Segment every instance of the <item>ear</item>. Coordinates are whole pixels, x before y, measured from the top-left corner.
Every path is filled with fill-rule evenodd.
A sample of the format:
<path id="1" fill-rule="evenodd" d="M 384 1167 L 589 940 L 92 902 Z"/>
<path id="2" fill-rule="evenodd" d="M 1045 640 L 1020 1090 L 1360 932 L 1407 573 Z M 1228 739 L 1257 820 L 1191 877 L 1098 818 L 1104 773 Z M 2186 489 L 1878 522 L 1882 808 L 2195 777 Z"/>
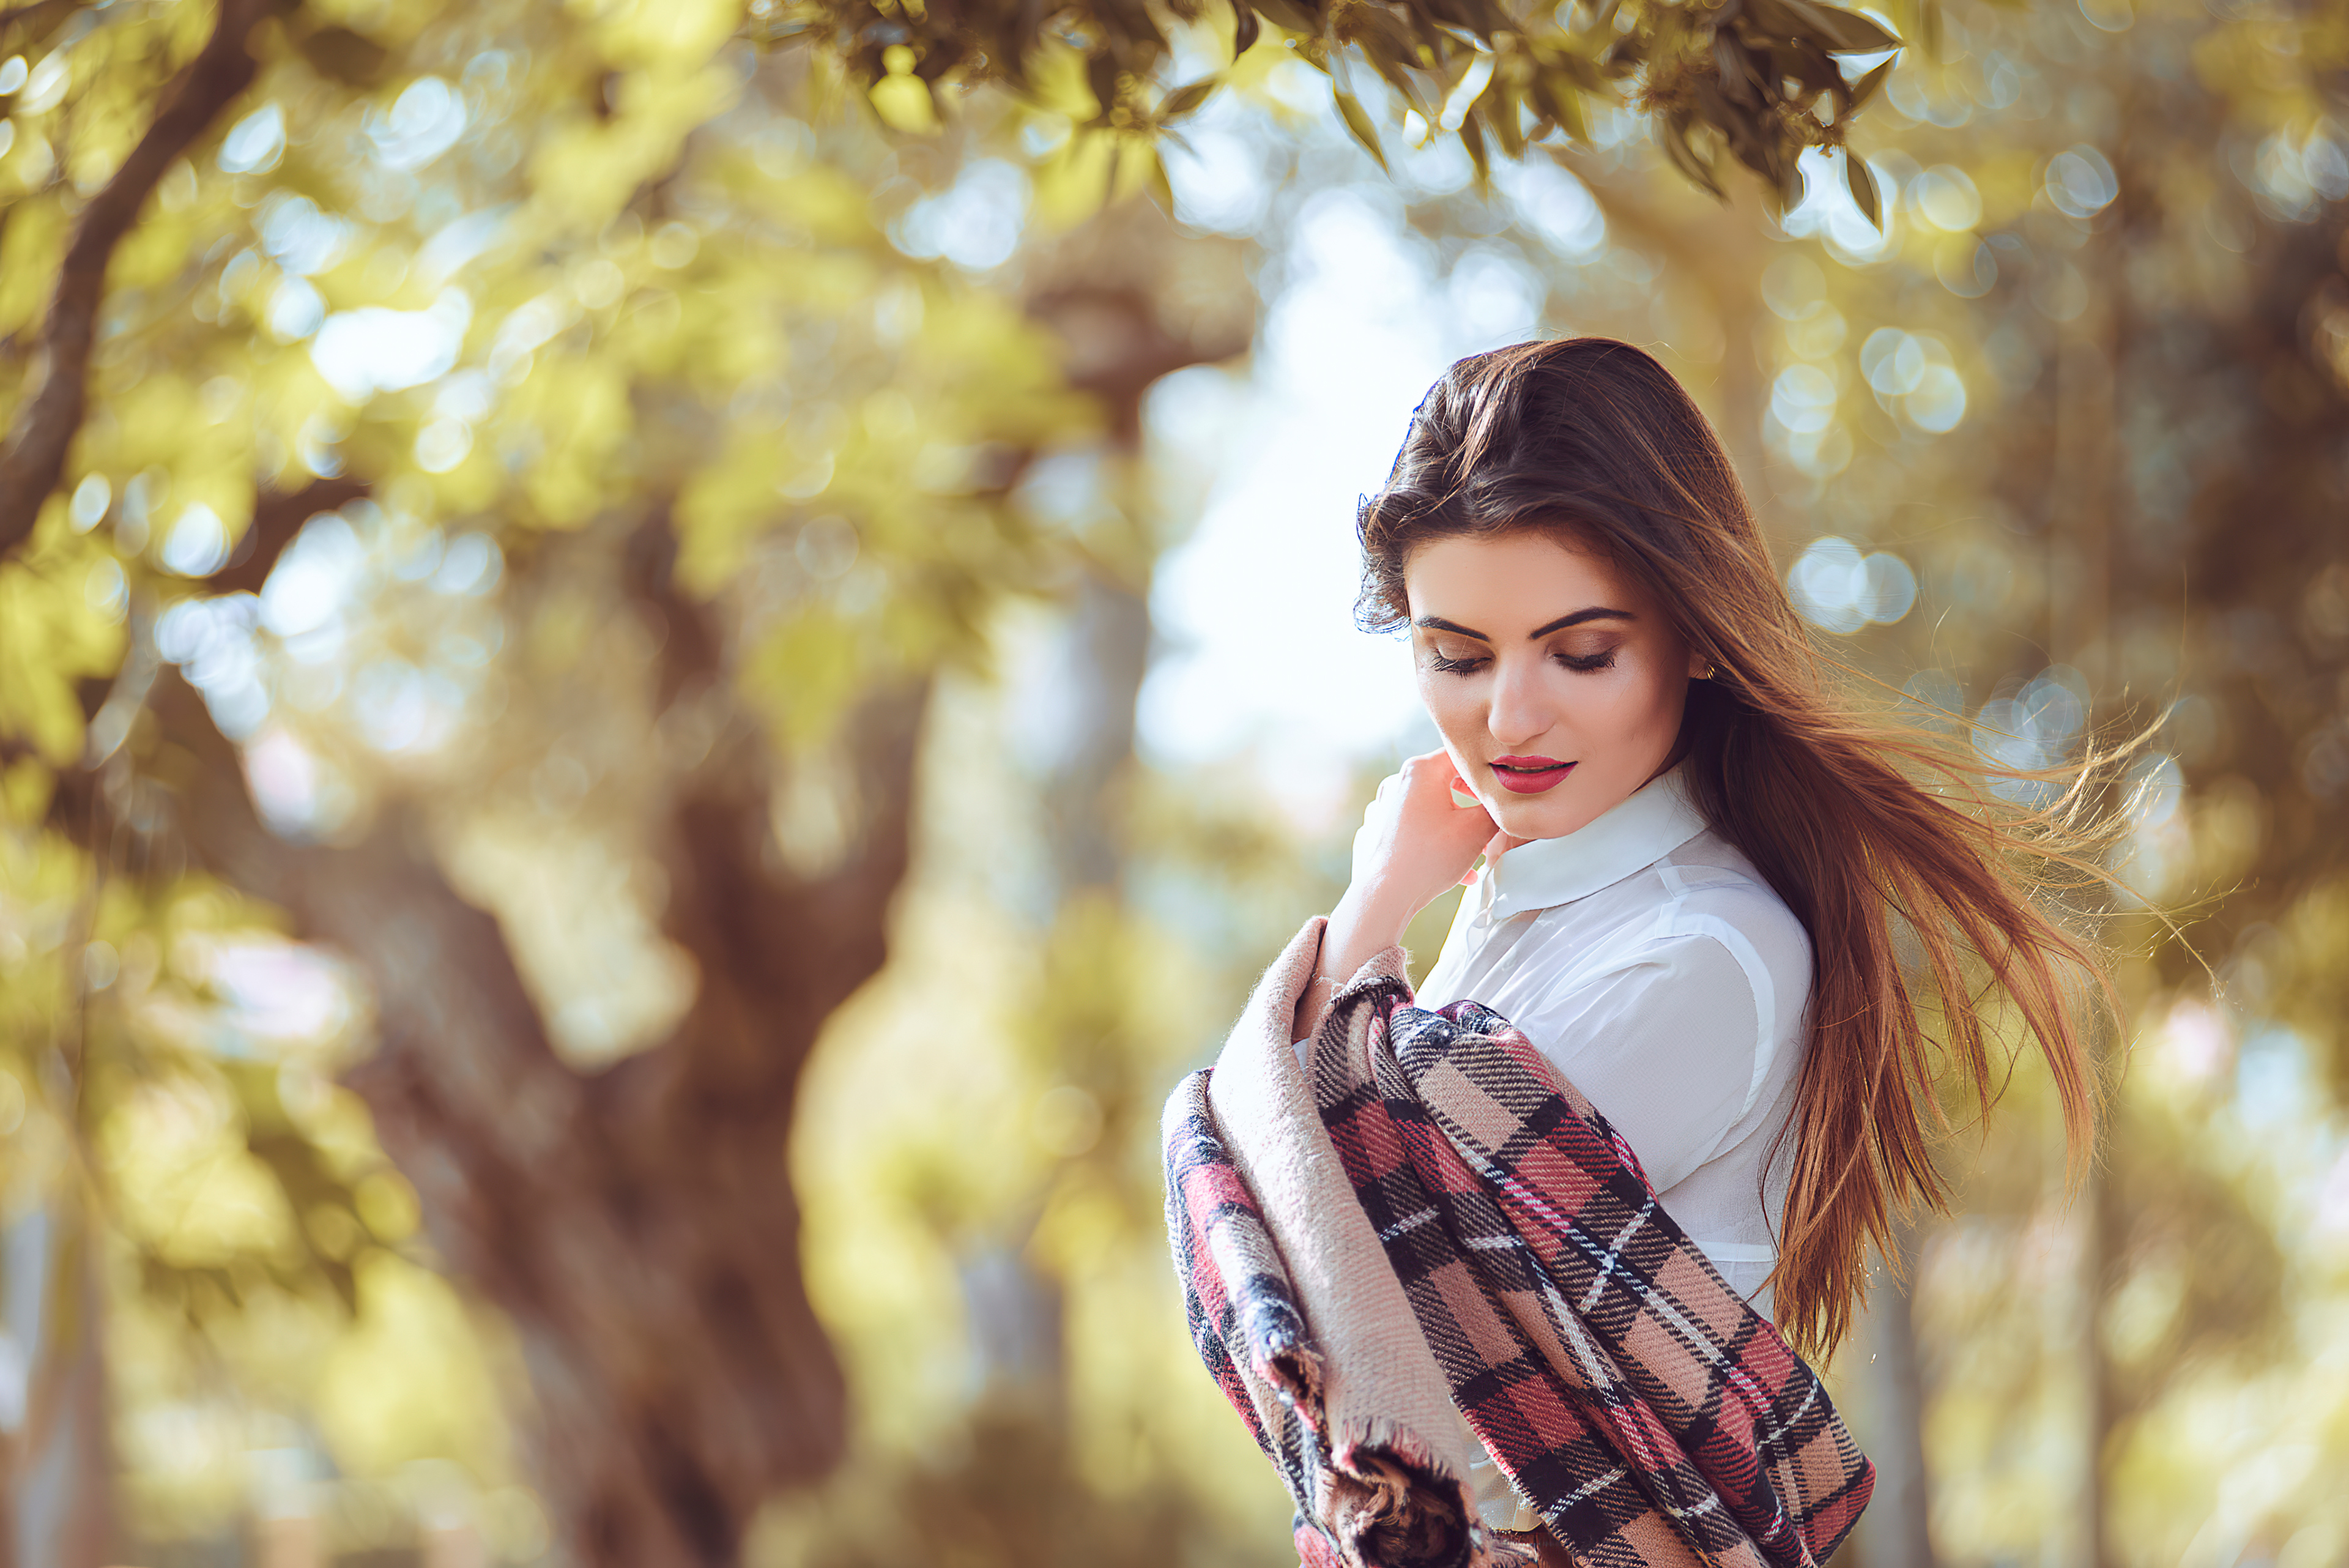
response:
<path id="1" fill-rule="evenodd" d="M 1702 654 L 1692 649 L 1689 657 L 1687 673 L 1689 680 L 1701 680 L 1710 678 L 1713 666 Z"/>

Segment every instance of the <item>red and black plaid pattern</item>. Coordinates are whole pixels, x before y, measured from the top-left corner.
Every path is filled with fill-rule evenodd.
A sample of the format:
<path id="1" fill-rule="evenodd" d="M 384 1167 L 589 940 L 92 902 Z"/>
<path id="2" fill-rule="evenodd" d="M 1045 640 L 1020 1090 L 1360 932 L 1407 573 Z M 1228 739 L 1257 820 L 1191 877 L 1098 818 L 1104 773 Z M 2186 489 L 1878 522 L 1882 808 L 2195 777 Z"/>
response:
<path id="1" fill-rule="evenodd" d="M 1309 1568 L 1320 1568 L 1308 1548 L 1320 1538 L 1308 1524 L 1316 1493 L 1315 1470 L 1325 1462 L 1318 1366 L 1288 1273 L 1257 1203 L 1216 1130 L 1206 1091 L 1209 1075 L 1202 1070 L 1185 1078 L 1168 1105 L 1164 1126 L 1168 1229 L 1192 1340 L 1205 1366 L 1278 1471 L 1299 1509 L 1296 1534 Z"/>
<path id="2" fill-rule="evenodd" d="M 1424 1012 L 1399 981 L 1352 987 L 1333 1007 L 1313 1045 L 1312 1086 L 1328 1130 L 1467 1421 L 1578 1562 L 1617 1565 L 1702 1562 L 1793 1567 L 1821 1563 L 1856 1523 L 1874 1479 L 1812 1371 L 1723 1280 L 1660 1205 L 1630 1147 L 1507 1022 L 1473 1002 Z"/>
<path id="3" fill-rule="evenodd" d="M 1386 1445 L 1355 1437 L 1335 1465 L 1324 1408 L 1321 1361 L 1309 1341 L 1292 1283 L 1256 1199 L 1218 1135 L 1207 1097 L 1208 1072 L 1187 1075 L 1170 1098 L 1164 1123 L 1168 1229 L 1193 1343 L 1206 1367 L 1277 1469 L 1296 1507 L 1291 1533 L 1304 1568 L 1464 1568 L 1523 1563 L 1526 1555 L 1496 1541 L 1463 1515 L 1460 1486 Z"/>

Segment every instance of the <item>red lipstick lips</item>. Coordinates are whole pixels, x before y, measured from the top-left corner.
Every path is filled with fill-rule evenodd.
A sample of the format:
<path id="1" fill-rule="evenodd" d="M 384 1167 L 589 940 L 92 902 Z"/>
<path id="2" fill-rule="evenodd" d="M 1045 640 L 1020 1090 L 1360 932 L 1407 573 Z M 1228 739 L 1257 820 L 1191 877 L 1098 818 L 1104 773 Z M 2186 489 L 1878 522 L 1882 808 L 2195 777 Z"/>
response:
<path id="1" fill-rule="evenodd" d="M 1512 756 L 1495 758 L 1489 765 L 1501 786 L 1515 793 L 1533 794 L 1545 792 L 1564 780 L 1577 763 L 1542 756 Z"/>

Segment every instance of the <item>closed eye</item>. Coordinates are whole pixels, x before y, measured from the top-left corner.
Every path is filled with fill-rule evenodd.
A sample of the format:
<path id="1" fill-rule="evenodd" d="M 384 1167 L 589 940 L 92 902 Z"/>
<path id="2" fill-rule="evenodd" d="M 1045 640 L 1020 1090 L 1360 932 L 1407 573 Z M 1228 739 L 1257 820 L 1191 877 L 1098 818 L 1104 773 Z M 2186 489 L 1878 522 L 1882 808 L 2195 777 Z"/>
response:
<path id="1" fill-rule="evenodd" d="M 1465 675 L 1475 673 L 1491 663 L 1490 655 L 1454 657 L 1431 649 L 1428 654 L 1428 668 L 1436 672 Z M 1599 653 L 1580 656 L 1562 653 L 1552 655 L 1563 667 L 1578 673 L 1593 673 L 1614 668 L 1618 650 L 1610 649 Z"/>

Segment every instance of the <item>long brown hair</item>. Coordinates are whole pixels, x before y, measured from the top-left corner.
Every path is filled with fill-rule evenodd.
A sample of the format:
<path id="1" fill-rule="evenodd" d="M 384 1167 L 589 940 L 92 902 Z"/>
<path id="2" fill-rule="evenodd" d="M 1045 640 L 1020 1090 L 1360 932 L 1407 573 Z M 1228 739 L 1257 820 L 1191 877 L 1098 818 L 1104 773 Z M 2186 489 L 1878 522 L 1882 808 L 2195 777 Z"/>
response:
<path id="1" fill-rule="evenodd" d="M 1870 716 L 1835 681 L 1796 615 L 1724 451 L 1702 412 L 1662 365 L 1635 347 L 1605 338 L 1525 344 L 1461 360 L 1426 395 L 1383 488 L 1360 508 L 1364 578 L 1356 617 L 1370 630 L 1406 625 L 1402 569 L 1413 548 L 1436 536 L 1557 530 L 1642 580 L 1716 674 L 1692 683 L 1682 740 L 1697 799 L 1714 827 L 1745 854 L 1807 929 L 1814 951 L 1813 984 L 1775 1289 L 1777 1321 L 1792 1343 L 1814 1353 L 1834 1348 L 1865 1293 L 1868 1243 L 1889 1251 L 1890 1216 L 1919 1202 L 1946 1208 L 1947 1190 L 1928 1147 L 1926 1116 L 1940 1114 L 1932 1037 L 1985 1115 L 1996 1096 L 1995 1033 L 1983 1018 L 2002 993 L 2048 1062 L 2075 1164 L 2093 1145 L 2096 1098 L 2085 1008 L 2106 970 L 2100 953 L 2060 925 L 2039 896 L 2091 874 L 2090 759 L 2053 804 L 2017 808 L 1984 785 L 2003 773 L 1928 728 Z M 1930 1033 L 1922 1003 L 1940 1014 Z"/>

